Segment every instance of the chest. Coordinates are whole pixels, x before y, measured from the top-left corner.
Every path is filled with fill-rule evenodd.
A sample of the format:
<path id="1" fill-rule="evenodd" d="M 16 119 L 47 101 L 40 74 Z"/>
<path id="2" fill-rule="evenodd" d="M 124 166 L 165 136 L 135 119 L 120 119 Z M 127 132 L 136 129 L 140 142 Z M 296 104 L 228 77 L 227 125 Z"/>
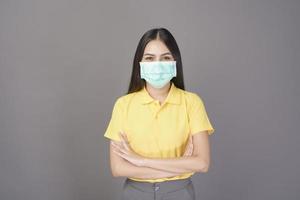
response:
<path id="1" fill-rule="evenodd" d="M 163 151 L 167 151 L 173 149 L 180 149 L 185 143 L 189 133 L 189 129 L 188 118 L 186 108 L 184 105 L 164 105 L 162 106 L 157 104 L 155 105 L 140 105 L 133 107 L 128 107 L 126 111 L 126 121 L 124 127 L 127 134 L 132 147 L 136 149 L 140 152 L 154 152 L 157 150 Z"/>

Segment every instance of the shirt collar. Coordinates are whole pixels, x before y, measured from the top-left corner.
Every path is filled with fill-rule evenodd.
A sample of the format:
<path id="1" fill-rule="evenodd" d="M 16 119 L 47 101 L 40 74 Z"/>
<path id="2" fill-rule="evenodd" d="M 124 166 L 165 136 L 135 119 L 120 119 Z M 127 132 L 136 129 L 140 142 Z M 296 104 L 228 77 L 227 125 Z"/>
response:
<path id="1" fill-rule="evenodd" d="M 180 96 L 179 89 L 175 86 L 173 82 L 171 82 L 171 87 L 167 96 L 165 100 L 166 103 L 176 104 L 180 104 L 181 99 Z M 140 102 L 143 104 L 151 103 L 151 102 L 155 101 L 155 99 L 149 95 L 148 91 L 146 90 L 146 86 L 145 86 L 138 92 L 140 93 L 139 98 L 140 96 Z"/>

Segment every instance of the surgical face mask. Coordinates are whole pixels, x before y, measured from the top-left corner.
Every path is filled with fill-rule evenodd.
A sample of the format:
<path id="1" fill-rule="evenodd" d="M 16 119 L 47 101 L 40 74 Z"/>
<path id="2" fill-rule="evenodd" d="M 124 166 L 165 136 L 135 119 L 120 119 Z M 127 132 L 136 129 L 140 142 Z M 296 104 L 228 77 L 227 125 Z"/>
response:
<path id="1" fill-rule="evenodd" d="M 141 78 L 146 80 L 150 85 L 156 88 L 161 88 L 165 86 L 173 77 L 176 77 L 176 61 L 153 61 L 151 62 L 139 62 L 140 66 L 140 70 Z"/>

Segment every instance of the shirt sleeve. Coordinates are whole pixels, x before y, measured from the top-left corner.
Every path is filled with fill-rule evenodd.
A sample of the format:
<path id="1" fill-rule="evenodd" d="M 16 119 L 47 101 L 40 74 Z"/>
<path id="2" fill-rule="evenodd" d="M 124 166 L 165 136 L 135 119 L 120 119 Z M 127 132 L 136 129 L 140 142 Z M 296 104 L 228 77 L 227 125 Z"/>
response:
<path id="1" fill-rule="evenodd" d="M 190 108 L 188 113 L 189 119 L 189 123 L 191 135 L 193 135 L 201 131 L 203 131 L 207 130 L 209 135 L 211 135 L 214 131 L 215 130 L 210 121 L 206 111 L 205 106 L 202 100 L 196 93 L 192 93 L 191 103 Z"/>
<path id="2" fill-rule="evenodd" d="M 122 104 L 120 98 L 118 98 L 115 103 L 112 111 L 111 118 L 104 134 L 104 137 L 114 140 L 121 141 L 121 140 L 119 137 L 119 131 L 122 130 L 123 124 L 123 111 Z"/>

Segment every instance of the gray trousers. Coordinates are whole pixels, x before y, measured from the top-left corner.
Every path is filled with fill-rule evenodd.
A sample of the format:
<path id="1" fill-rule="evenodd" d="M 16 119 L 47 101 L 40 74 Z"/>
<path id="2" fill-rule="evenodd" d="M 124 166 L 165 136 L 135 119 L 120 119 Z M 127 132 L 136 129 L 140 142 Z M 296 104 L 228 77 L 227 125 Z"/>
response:
<path id="1" fill-rule="evenodd" d="M 132 180 L 127 177 L 123 185 L 122 192 L 121 196 L 122 196 L 121 200 L 195 200 L 195 191 L 193 183 L 190 176 L 189 178 L 177 180 L 172 180 L 154 183 L 137 181 Z"/>

